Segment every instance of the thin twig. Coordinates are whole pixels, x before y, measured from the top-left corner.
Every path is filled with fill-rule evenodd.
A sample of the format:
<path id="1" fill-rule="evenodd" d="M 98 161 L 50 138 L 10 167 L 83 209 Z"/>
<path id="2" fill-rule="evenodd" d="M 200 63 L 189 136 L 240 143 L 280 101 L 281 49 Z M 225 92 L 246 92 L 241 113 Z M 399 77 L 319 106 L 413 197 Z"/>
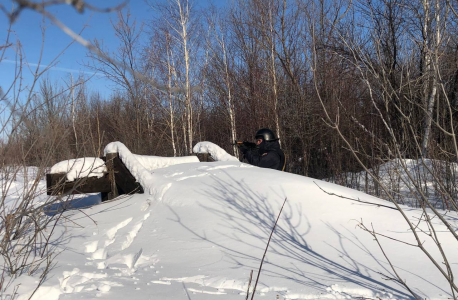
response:
<path id="1" fill-rule="evenodd" d="M 257 277 L 253 290 L 251 300 L 255 299 L 254 298 L 255 293 L 256 289 L 259 279 L 263 264 L 268 248 L 273 234 L 275 230 L 277 224 L 281 214 L 284 206 L 287 200 L 287 198 L 285 198 L 285 199 L 278 215 L 275 223 L 273 227 L 267 244 L 265 250 L 263 257 L 261 261 L 257 276 Z"/>
<path id="2" fill-rule="evenodd" d="M 97 225 L 97 222 L 82 210 L 80 209 L 77 210 L 82 213 L 87 217 L 96 225 Z"/>
<path id="3" fill-rule="evenodd" d="M 357 199 L 347 197 L 326 191 L 322 188 L 314 181 L 315 185 L 320 188 L 323 192 L 329 195 L 334 196 L 345 199 L 362 203 L 379 206 L 379 207 L 383 207 L 395 210 L 397 210 L 397 208 L 384 205 L 381 204 L 364 201 Z"/>
<path id="4" fill-rule="evenodd" d="M 415 293 L 410 288 L 397 272 L 394 266 L 391 262 L 384 250 L 384 249 L 378 239 L 373 226 L 371 223 L 372 229 L 372 231 L 367 228 L 363 223 L 360 223 L 360 227 L 372 235 L 379 247 L 379 248 L 382 252 L 382 253 L 389 264 L 396 277 L 398 280 L 398 282 L 402 284 L 411 294 L 415 299 L 420 300 L 422 299 Z"/>
<path id="5" fill-rule="evenodd" d="M 247 291 L 246 300 L 248 300 L 250 287 L 251 285 L 252 280 L 253 270 L 251 270 L 249 280 Z"/>

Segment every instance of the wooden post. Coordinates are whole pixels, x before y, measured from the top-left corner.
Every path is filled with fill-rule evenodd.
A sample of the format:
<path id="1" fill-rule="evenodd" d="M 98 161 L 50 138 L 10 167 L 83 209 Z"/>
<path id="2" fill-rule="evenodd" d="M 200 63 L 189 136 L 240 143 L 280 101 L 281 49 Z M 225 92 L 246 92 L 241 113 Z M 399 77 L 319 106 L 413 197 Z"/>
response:
<path id="1" fill-rule="evenodd" d="M 113 159 L 113 166 L 115 170 L 115 179 L 119 194 L 144 193 L 142 186 L 136 181 L 136 179 L 130 172 L 118 156 Z"/>
<path id="2" fill-rule="evenodd" d="M 209 153 L 198 153 L 196 154 L 200 162 L 213 162 L 215 161 Z"/>
<path id="3" fill-rule="evenodd" d="M 115 176 L 114 159 L 118 157 L 118 153 L 107 153 L 106 156 L 106 165 L 108 173 L 108 177 L 111 185 L 111 192 L 108 193 L 108 200 L 114 199 L 115 198 L 119 195 L 118 190 L 116 184 Z"/>

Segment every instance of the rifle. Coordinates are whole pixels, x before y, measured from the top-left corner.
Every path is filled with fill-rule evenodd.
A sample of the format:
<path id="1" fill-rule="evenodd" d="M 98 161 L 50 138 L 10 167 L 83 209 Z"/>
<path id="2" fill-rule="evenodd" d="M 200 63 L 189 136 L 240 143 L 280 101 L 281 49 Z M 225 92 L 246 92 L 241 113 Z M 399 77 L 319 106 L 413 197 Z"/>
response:
<path id="1" fill-rule="evenodd" d="M 256 143 L 246 141 L 236 140 L 238 141 L 234 141 L 236 142 L 231 144 L 232 145 L 237 145 L 239 148 L 242 144 L 243 145 L 249 149 L 255 149 L 259 147 L 255 144 Z"/>

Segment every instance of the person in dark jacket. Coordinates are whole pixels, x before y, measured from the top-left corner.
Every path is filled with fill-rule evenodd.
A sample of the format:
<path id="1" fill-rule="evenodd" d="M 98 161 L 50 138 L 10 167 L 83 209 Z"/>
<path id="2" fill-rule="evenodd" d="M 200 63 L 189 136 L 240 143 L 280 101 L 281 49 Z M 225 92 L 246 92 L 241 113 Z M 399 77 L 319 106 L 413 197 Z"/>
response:
<path id="1" fill-rule="evenodd" d="M 285 156 L 275 135 L 269 128 L 264 128 L 257 131 L 255 137 L 256 141 L 257 149 L 250 149 L 244 145 L 240 145 L 240 149 L 244 155 L 249 164 L 263 168 L 269 168 L 284 171 L 285 167 Z"/>

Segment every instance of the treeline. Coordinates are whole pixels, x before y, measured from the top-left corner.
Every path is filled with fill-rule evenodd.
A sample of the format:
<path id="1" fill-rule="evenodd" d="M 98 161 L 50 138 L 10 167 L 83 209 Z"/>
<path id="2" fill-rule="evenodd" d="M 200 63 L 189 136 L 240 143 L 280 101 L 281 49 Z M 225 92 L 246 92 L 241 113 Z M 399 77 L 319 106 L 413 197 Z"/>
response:
<path id="1" fill-rule="evenodd" d="M 316 178 L 339 178 L 342 174 L 375 167 L 394 158 L 435 158 L 456 163 L 458 150 L 456 139 L 458 95 L 458 67 L 457 2 L 434 0 L 378 0 L 374 1 L 328 0 L 237 0 L 225 7 L 214 7 L 203 10 L 186 0 L 163 0 L 150 3 L 155 17 L 148 23 L 140 24 L 125 10 L 113 24 L 119 44 L 118 49 L 108 49 L 101 41 L 93 41 L 98 51 L 88 52 L 88 66 L 111 79 L 117 89 L 107 99 L 103 99 L 94 91 L 88 91 L 83 78 L 67 79 L 65 84 L 39 79 L 34 93 L 18 103 L 9 125 L 4 127 L 2 152 L 5 162 L 18 161 L 33 165 L 48 159 L 50 163 L 81 156 L 101 156 L 105 145 L 112 141 L 121 141 L 135 153 L 165 156 L 189 155 L 197 141 L 212 141 L 234 155 L 239 155 L 232 144 L 235 139 L 251 140 L 257 129 L 269 126 L 279 137 L 288 161 L 288 171 Z M 15 97 L 12 93 L 1 96 L 14 102 Z"/>

